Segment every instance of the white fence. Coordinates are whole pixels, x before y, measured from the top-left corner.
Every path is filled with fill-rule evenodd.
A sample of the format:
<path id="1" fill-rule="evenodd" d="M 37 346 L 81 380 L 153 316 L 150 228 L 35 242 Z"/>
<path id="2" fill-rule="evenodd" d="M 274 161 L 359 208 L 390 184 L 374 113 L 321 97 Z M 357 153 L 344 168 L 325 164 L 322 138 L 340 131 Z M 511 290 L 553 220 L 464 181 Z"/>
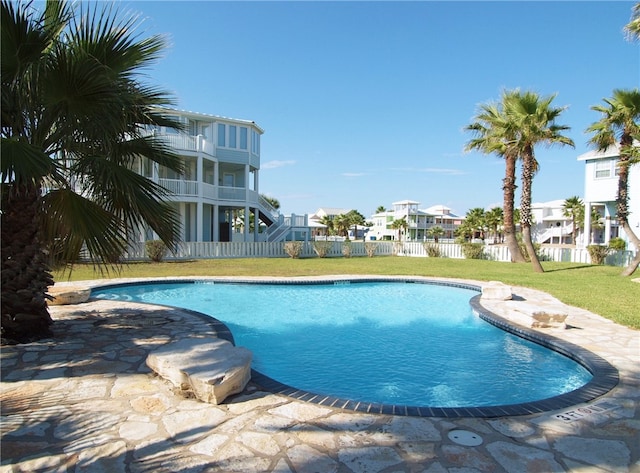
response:
<path id="1" fill-rule="evenodd" d="M 167 254 L 166 260 L 204 259 L 213 258 L 280 258 L 289 257 L 284 248 L 285 242 L 182 242 L 174 254 Z M 392 255 L 412 257 L 427 257 L 426 249 L 421 242 L 405 242 L 381 241 L 374 242 L 350 241 L 350 256 L 367 256 L 367 249 L 365 245 L 375 245 L 375 256 L 387 256 Z M 591 259 L 587 249 L 556 247 L 541 247 L 540 252 L 540 260 L 547 261 L 580 263 L 591 264 Z M 502 245 L 484 245 L 484 259 L 507 262 L 511 260 L 508 248 Z M 464 259 L 462 245 L 451 243 L 429 244 L 437 247 L 442 258 Z M 606 257 L 605 264 L 615 266 L 627 266 L 634 255 L 632 251 L 615 251 Z M 122 259 L 129 261 L 148 260 L 144 243 L 138 243 L 131 246 Z M 326 256 L 331 257 L 342 257 L 344 241 L 334 241 Z M 300 257 L 316 257 L 312 242 L 302 242 Z"/>

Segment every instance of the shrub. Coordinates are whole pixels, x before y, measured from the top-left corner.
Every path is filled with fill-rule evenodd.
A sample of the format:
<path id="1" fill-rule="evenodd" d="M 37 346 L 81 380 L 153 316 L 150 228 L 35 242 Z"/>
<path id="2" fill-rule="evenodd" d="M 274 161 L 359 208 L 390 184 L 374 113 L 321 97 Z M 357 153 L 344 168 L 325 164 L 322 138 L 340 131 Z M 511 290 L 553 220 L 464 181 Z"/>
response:
<path id="1" fill-rule="evenodd" d="M 161 262 L 166 254 L 167 247 L 163 241 L 159 240 L 150 240 L 145 242 L 145 249 L 148 257 L 154 262 Z"/>
<path id="2" fill-rule="evenodd" d="M 347 239 L 343 242 L 342 249 L 342 253 L 345 258 L 347 258 L 351 257 L 351 249 L 352 251 L 351 241 Z"/>
<path id="3" fill-rule="evenodd" d="M 284 251 L 292 258 L 297 258 L 300 256 L 302 249 L 303 244 L 299 241 L 290 241 L 284 243 Z"/>
<path id="4" fill-rule="evenodd" d="M 423 245 L 428 257 L 441 257 L 441 252 L 439 246 L 436 244 L 428 242 L 424 242 Z"/>
<path id="5" fill-rule="evenodd" d="M 484 245 L 481 243 L 464 243 L 461 245 L 463 254 L 466 259 L 484 259 L 485 256 L 484 251 Z"/>
<path id="6" fill-rule="evenodd" d="M 591 258 L 592 264 L 600 265 L 604 263 L 604 261 L 610 250 L 608 246 L 594 245 L 588 245 L 587 249 Z"/>
<path id="7" fill-rule="evenodd" d="M 609 249 L 617 251 L 621 251 L 626 249 L 626 244 L 625 240 L 619 237 L 616 237 L 609 240 Z"/>
<path id="8" fill-rule="evenodd" d="M 333 246 L 333 241 L 314 241 L 312 244 L 314 252 L 321 258 L 325 258 Z"/>
<path id="9" fill-rule="evenodd" d="M 392 254 L 394 256 L 396 256 L 403 252 L 404 248 L 404 246 L 403 242 L 399 241 L 394 241 L 393 245 Z"/>
<path id="10" fill-rule="evenodd" d="M 371 242 L 365 242 L 364 247 L 365 245 L 365 249 L 367 256 L 371 258 L 375 255 L 377 248 L 377 242 L 373 242 L 369 241 Z"/>

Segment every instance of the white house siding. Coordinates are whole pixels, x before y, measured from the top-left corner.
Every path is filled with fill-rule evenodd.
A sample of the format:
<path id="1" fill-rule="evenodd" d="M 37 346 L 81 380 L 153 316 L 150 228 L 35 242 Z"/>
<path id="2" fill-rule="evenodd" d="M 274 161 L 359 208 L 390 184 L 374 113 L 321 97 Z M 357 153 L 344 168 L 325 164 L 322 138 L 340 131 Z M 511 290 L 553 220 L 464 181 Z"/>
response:
<path id="1" fill-rule="evenodd" d="M 618 182 L 618 177 L 615 171 L 615 167 L 619 154 L 617 146 L 613 146 L 602 152 L 591 151 L 578 157 L 579 161 L 585 161 L 585 193 L 584 197 L 585 207 L 585 228 L 589 228 L 591 221 L 591 209 L 596 208 L 602 216 L 601 222 L 605 224 L 603 229 L 595 229 L 591 232 L 585 231 L 584 236 L 580 242 L 583 247 L 592 244 L 608 244 L 611 238 L 620 237 L 627 241 L 627 249 L 634 250 L 640 250 L 630 246 L 628 237 L 618 225 L 616 218 L 616 201 Z M 629 200 L 628 204 L 629 212 L 628 221 L 635 234 L 640 236 L 640 165 L 634 165 L 629 168 Z"/>
<path id="2" fill-rule="evenodd" d="M 573 227 L 571 218 L 565 217 L 563 213 L 564 200 L 555 200 L 547 202 L 532 204 L 531 208 L 534 224 L 532 228 L 532 237 L 536 243 L 547 244 L 569 244 L 573 243 Z"/>
<path id="3" fill-rule="evenodd" d="M 138 170 L 141 174 L 153 180 L 172 192 L 171 200 L 180 214 L 182 242 L 230 241 L 258 241 L 262 238 L 267 238 L 266 234 L 258 235 L 259 225 L 250 234 L 250 215 L 268 215 L 268 224 L 281 224 L 283 217 L 259 197 L 260 141 L 263 130 L 253 122 L 179 110 L 159 109 L 160 112 L 177 118 L 186 125 L 186 131 L 181 133 L 162 127 L 147 127 L 148 132 L 160 138 L 183 159 L 186 171 L 181 175 L 147 162 L 140 162 Z M 245 215 L 241 233 L 231 228 L 231 223 L 239 211 Z M 149 229 L 142 228 L 135 239 L 142 241 L 157 238 Z M 281 235 L 286 236 L 286 232 L 280 231 Z"/>

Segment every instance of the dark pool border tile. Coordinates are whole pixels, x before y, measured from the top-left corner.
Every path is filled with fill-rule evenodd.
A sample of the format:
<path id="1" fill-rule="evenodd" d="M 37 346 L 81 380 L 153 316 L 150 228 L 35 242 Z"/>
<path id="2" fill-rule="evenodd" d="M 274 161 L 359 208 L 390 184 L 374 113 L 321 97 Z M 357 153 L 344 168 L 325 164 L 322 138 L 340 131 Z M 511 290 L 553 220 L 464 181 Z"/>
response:
<path id="1" fill-rule="evenodd" d="M 259 387 L 269 392 L 320 405 L 358 412 L 403 416 L 453 418 L 491 418 L 527 415 L 563 409 L 594 400 L 610 391 L 619 383 L 619 371 L 600 356 L 584 348 L 545 333 L 541 333 L 525 327 L 516 325 L 483 307 L 480 303 L 480 294 L 470 300 L 471 308 L 479 317 L 503 330 L 557 352 L 579 363 L 592 374 L 592 380 L 582 387 L 568 393 L 542 400 L 511 405 L 446 407 L 411 406 L 363 402 L 315 393 L 298 389 L 279 382 L 253 369 L 251 379 Z M 186 284 L 274 284 L 291 285 L 350 284 L 378 282 L 413 283 L 436 285 L 481 291 L 481 286 L 462 282 L 433 280 L 407 277 L 382 277 L 351 278 L 341 279 L 285 280 L 281 279 L 267 280 L 244 279 L 240 278 L 218 279 L 197 278 L 191 279 L 145 280 L 137 282 L 124 282 L 97 286 L 91 289 L 96 290 L 136 285 L 167 284 L 181 283 Z M 225 324 L 210 316 L 187 309 L 179 310 L 198 317 L 210 324 L 218 337 L 234 343 L 233 335 Z"/>

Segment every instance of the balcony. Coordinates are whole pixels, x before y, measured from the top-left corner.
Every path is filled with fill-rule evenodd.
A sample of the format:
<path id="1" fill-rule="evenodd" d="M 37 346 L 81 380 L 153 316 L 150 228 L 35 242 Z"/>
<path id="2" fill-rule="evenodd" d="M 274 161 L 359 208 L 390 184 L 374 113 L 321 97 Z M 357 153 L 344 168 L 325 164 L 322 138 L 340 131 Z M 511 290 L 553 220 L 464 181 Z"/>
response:
<path id="1" fill-rule="evenodd" d="M 201 135 L 194 136 L 183 134 L 158 134 L 156 131 L 155 136 L 159 138 L 169 147 L 177 152 L 184 151 L 196 153 L 201 152 L 213 157 L 215 156 L 215 145 L 213 140 L 207 140 Z"/>

